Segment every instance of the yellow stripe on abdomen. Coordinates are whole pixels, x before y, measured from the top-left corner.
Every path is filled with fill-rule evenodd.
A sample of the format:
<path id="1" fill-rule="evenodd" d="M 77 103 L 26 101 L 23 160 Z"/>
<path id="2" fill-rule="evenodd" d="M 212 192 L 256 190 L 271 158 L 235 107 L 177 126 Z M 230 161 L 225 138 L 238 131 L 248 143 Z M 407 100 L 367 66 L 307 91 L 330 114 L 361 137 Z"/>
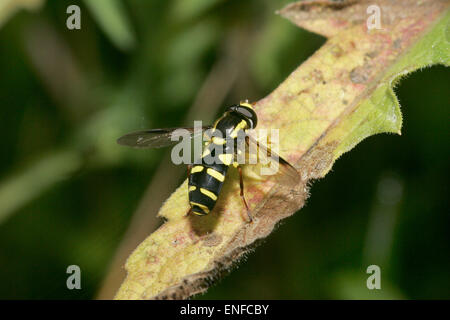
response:
<path id="1" fill-rule="evenodd" d="M 221 173 L 211 168 L 207 168 L 207 174 L 208 174 L 213 177 L 217 180 L 221 182 L 224 182 L 225 178 L 225 176 Z"/>
<path id="2" fill-rule="evenodd" d="M 200 207 L 207 215 L 210 211 L 209 208 L 205 205 L 198 203 L 194 202 L 190 202 L 191 207 L 196 206 Z M 193 212 L 198 215 L 195 211 Z"/>
<path id="3" fill-rule="evenodd" d="M 200 165 L 196 166 L 195 166 L 191 169 L 190 173 L 192 174 L 194 173 L 203 171 L 204 167 Z"/>
<path id="4" fill-rule="evenodd" d="M 218 200 L 217 199 L 217 195 L 210 191 L 206 189 L 202 188 L 200 188 L 200 192 L 210 198 L 214 201 Z"/>

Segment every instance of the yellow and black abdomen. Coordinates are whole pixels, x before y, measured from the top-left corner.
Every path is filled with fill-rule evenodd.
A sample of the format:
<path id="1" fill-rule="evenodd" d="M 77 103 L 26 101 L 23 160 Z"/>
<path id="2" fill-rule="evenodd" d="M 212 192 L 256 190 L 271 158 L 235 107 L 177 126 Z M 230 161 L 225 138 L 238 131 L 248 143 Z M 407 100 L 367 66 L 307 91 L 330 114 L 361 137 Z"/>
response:
<path id="1" fill-rule="evenodd" d="M 193 166 L 190 173 L 188 186 L 189 190 L 189 199 L 192 210 L 193 213 L 199 215 L 206 215 L 212 211 L 216 203 L 228 169 L 228 166 L 224 164 L 207 164 L 203 163 L 198 165 Z"/>

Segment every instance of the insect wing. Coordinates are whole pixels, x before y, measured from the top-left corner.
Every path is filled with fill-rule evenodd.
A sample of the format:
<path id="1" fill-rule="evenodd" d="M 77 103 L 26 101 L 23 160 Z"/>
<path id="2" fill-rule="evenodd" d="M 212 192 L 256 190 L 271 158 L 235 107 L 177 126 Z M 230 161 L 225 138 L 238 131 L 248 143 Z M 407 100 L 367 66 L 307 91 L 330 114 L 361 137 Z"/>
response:
<path id="1" fill-rule="evenodd" d="M 275 175 L 275 177 L 279 183 L 288 186 L 292 187 L 296 185 L 300 182 L 301 178 L 297 170 L 288 162 L 268 147 L 259 142 L 250 136 L 246 136 L 246 154 L 247 160 L 252 159 L 254 163 L 255 160 L 259 163 L 265 164 L 273 162 L 278 162 L 278 170 Z"/>
<path id="2" fill-rule="evenodd" d="M 128 146 L 136 148 L 159 148 L 174 145 L 179 142 L 179 138 L 176 138 L 181 136 L 186 135 L 190 138 L 194 138 L 202 135 L 205 130 L 211 128 L 211 126 L 203 126 L 200 131 L 196 128 L 177 128 L 155 129 L 146 130 L 129 133 L 121 137 L 116 142 L 121 145 Z"/>

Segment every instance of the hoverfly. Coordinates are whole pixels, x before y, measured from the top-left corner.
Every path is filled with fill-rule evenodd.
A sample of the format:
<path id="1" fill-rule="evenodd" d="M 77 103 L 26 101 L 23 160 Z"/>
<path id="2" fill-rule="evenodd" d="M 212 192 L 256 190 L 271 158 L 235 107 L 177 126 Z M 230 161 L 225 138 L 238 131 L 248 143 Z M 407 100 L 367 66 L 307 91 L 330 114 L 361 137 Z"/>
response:
<path id="1" fill-rule="evenodd" d="M 237 155 L 243 153 L 240 149 L 236 148 L 239 135 L 255 128 L 257 124 L 257 116 L 252 105 L 246 101 L 239 104 L 228 107 L 223 115 L 211 126 L 202 127 L 200 131 L 206 141 L 201 158 L 198 164 L 188 166 L 188 192 L 190 207 L 188 214 L 191 212 L 197 215 L 207 215 L 213 210 L 218 198 L 230 164 L 238 169 L 240 178 L 240 195 L 245 206 L 250 222 L 253 219 L 244 195 L 244 185 L 241 164 L 236 161 Z M 117 144 L 139 148 L 159 148 L 176 144 L 178 141 L 172 138 L 176 129 L 186 129 L 192 139 L 200 132 L 191 128 L 167 128 L 165 129 L 153 129 L 128 133 L 117 140 Z M 300 177 L 296 169 L 268 147 L 266 147 L 250 136 L 245 135 L 245 151 L 248 155 L 250 145 L 253 145 L 253 150 L 259 150 L 258 155 L 261 162 L 275 159 L 279 165 L 277 175 L 282 184 L 294 185 L 299 181 Z M 211 164 L 205 159 L 212 156 L 218 160 Z M 221 137 L 214 136 L 215 132 L 221 133 Z"/>

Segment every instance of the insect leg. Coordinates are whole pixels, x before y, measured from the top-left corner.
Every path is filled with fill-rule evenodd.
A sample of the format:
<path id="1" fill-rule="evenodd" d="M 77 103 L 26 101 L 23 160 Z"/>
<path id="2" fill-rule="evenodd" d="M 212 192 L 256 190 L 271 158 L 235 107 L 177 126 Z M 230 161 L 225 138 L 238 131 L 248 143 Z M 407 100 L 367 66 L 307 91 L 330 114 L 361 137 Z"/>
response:
<path id="1" fill-rule="evenodd" d="M 188 211 L 185 215 L 185 217 L 187 217 L 191 215 L 192 215 L 192 208 L 190 207 Z"/>
<path id="2" fill-rule="evenodd" d="M 238 169 L 240 177 L 240 195 L 246 208 L 248 217 L 249 217 L 249 222 L 251 222 L 253 221 L 253 217 L 252 216 L 244 195 L 244 188 L 243 179 L 242 170 L 241 166 L 237 166 Z"/>
<path id="3" fill-rule="evenodd" d="M 191 163 L 190 165 L 189 163 L 187 166 L 187 178 L 189 179 L 190 174 L 192 167 Z M 191 206 L 185 216 L 193 215 L 192 214 L 192 208 Z"/>

